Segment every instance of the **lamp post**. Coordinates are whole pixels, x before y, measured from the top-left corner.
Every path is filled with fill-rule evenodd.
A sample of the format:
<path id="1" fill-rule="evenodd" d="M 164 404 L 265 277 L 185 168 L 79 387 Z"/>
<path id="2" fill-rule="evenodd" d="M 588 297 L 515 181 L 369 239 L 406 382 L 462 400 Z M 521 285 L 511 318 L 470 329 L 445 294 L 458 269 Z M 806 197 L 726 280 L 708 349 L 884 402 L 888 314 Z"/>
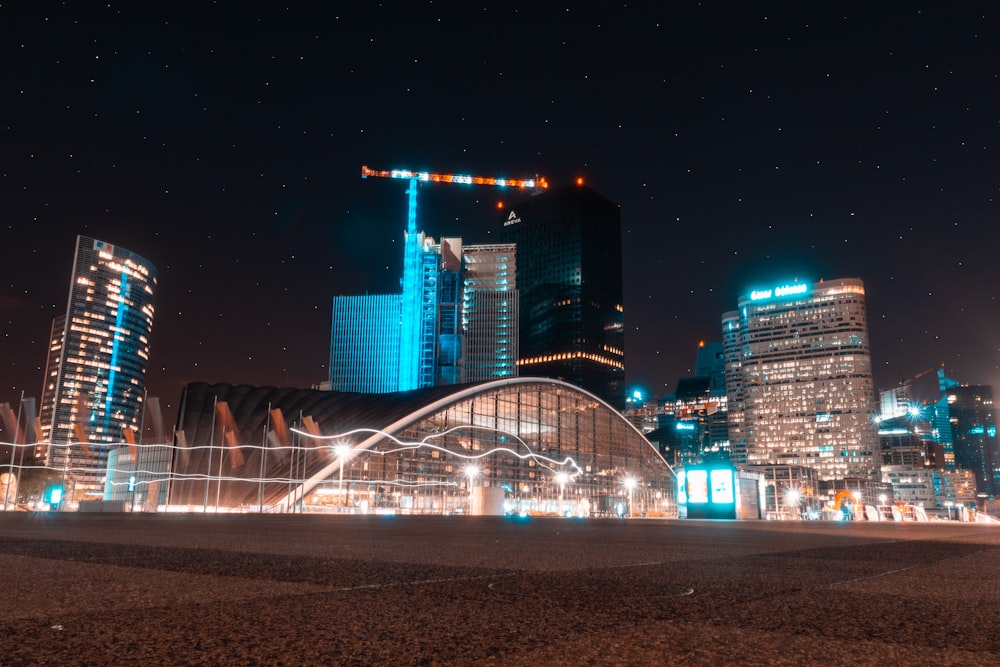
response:
<path id="1" fill-rule="evenodd" d="M 558 513 L 561 517 L 564 514 L 563 509 L 564 487 L 569 482 L 569 476 L 566 472 L 561 472 L 556 475 L 555 479 L 559 486 L 559 492 Z"/>
<path id="2" fill-rule="evenodd" d="M 469 500 L 469 513 L 472 514 L 472 492 L 474 479 L 479 475 L 480 469 L 474 464 L 469 464 L 464 469 L 464 474 L 467 479 L 467 484 Z"/>
<path id="3" fill-rule="evenodd" d="M 633 492 L 637 485 L 637 480 L 633 477 L 627 477 L 624 481 L 624 485 L 628 492 L 628 499 L 629 499 L 627 511 L 628 516 L 631 517 L 632 516 L 632 512 Z"/>
<path id="4" fill-rule="evenodd" d="M 788 489 L 785 494 L 784 503 L 787 508 L 788 508 L 792 518 L 797 518 L 798 513 L 797 510 L 800 498 L 800 492 L 796 489 Z M 792 510 L 794 508 L 794 513 Z"/>
<path id="5" fill-rule="evenodd" d="M 352 447 L 344 442 L 333 447 L 340 462 L 339 471 L 338 494 L 342 505 L 346 505 L 346 499 L 344 495 L 343 478 L 344 468 L 353 451 Z"/>

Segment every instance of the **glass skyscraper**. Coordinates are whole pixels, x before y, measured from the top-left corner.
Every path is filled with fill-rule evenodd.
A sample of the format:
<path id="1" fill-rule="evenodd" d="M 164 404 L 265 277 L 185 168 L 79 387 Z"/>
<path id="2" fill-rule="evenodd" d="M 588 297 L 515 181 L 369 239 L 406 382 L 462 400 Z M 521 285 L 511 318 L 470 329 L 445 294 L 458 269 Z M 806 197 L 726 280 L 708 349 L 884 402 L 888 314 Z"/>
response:
<path id="1" fill-rule="evenodd" d="M 731 447 L 737 463 L 799 465 L 818 469 L 821 479 L 875 478 L 879 470 L 878 437 L 874 420 L 876 411 L 865 307 L 865 292 L 861 279 L 840 279 L 811 284 L 798 282 L 755 290 L 738 301 L 738 310 L 722 315 Z"/>
<path id="2" fill-rule="evenodd" d="M 971 471 L 975 476 L 979 495 L 997 496 L 997 476 L 1000 471 L 1000 452 L 998 448 L 996 422 L 994 412 L 992 386 L 965 385 L 948 388 L 946 399 L 949 411 L 955 463 L 958 468 Z"/>
<path id="3" fill-rule="evenodd" d="M 382 294 L 378 295 L 338 296 L 333 298 L 333 305 L 329 377 L 330 389 L 334 391 L 366 393 L 390 393 L 400 390 L 400 329 L 401 294 Z"/>
<path id="4" fill-rule="evenodd" d="M 515 271 L 515 247 L 511 244 L 463 245 L 460 237 L 443 238 L 439 245 L 432 238 L 409 230 L 406 237 L 402 294 L 343 296 L 333 298 L 329 388 L 336 392 L 385 393 L 516 376 L 518 307 Z"/>
<path id="5" fill-rule="evenodd" d="M 516 279 L 516 248 L 514 244 L 485 244 L 463 245 L 460 238 L 442 238 L 442 285 L 447 280 L 460 299 L 454 312 L 459 319 L 456 331 L 460 337 L 458 345 L 452 346 L 446 335 L 451 332 L 451 314 L 442 309 L 440 349 L 442 353 L 441 364 L 445 362 L 444 352 L 451 347 L 460 347 L 461 370 L 457 375 L 457 382 L 475 382 L 517 376 L 518 329 L 518 295 Z M 448 259 L 448 254 L 461 259 L 458 263 Z"/>
<path id="6" fill-rule="evenodd" d="M 624 407 L 624 329 L 620 207 L 586 186 L 576 185 L 544 191 L 514 206 L 503 221 L 500 236 L 503 242 L 517 244 L 517 282 L 520 298 L 519 375 L 561 379 L 588 390 L 620 409 Z"/>
<path id="7" fill-rule="evenodd" d="M 41 410 L 44 439 L 49 443 L 48 460 L 50 466 L 65 473 L 68 497 L 74 500 L 99 499 L 103 496 L 103 484 L 109 443 L 121 443 L 125 437 L 125 429 L 139 430 L 145 390 L 145 375 L 149 357 L 158 271 L 149 261 L 126 249 L 95 239 L 78 235 L 66 315 L 56 318 L 52 329 Z"/>

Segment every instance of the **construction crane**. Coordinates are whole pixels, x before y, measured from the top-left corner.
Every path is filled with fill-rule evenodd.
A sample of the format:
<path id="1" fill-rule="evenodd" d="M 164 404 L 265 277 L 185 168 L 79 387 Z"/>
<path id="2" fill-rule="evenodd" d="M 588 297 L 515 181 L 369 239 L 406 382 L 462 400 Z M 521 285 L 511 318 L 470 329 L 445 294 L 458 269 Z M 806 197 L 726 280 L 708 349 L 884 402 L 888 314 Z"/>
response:
<path id="1" fill-rule="evenodd" d="M 453 174 L 441 174 L 408 170 L 375 170 L 363 165 L 361 169 L 361 175 L 363 179 L 372 177 L 402 179 L 410 181 L 407 192 L 408 196 L 407 234 L 416 234 L 416 206 L 417 184 L 422 182 L 467 184 L 474 185 L 486 185 L 500 187 L 514 187 L 527 189 L 548 188 L 548 183 L 544 177 L 537 177 L 533 179 L 514 179 Z"/>
<path id="2" fill-rule="evenodd" d="M 407 170 L 377 170 L 371 169 L 366 166 L 362 166 L 362 178 L 375 177 L 404 179 L 425 182 L 440 182 L 465 184 L 488 185 L 502 187 L 539 188 L 547 188 L 548 184 L 544 177 L 538 177 L 531 179 L 513 179 L 452 174 L 440 174 L 425 172 L 418 172 Z"/>
<path id="3" fill-rule="evenodd" d="M 548 184 L 544 178 L 526 179 L 513 179 L 452 174 L 440 174 L 407 170 L 375 170 L 362 165 L 361 177 L 365 179 L 373 177 L 409 180 L 407 225 L 405 242 L 401 301 L 400 364 L 400 386 L 410 388 L 421 387 L 422 368 L 427 366 L 420 361 L 426 356 L 420 343 L 421 310 L 426 307 L 423 296 L 420 272 L 423 236 L 417 232 L 416 208 L 417 187 L 418 183 L 453 183 L 473 185 L 486 185 L 500 187 L 515 187 L 524 189 L 547 188 Z"/>

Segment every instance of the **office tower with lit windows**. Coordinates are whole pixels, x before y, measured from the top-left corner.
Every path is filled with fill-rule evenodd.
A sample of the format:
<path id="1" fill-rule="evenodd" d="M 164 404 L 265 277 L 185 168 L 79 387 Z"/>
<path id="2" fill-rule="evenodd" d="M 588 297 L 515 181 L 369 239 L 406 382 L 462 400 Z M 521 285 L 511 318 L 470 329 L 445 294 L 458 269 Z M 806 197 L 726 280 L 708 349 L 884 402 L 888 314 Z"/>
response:
<path id="1" fill-rule="evenodd" d="M 517 376 L 519 298 L 516 277 L 516 248 L 514 244 L 478 244 L 462 246 L 461 315 L 461 331 L 464 338 L 464 360 L 461 382 L 477 382 Z"/>
<path id="2" fill-rule="evenodd" d="M 68 497 L 74 500 L 99 499 L 103 496 L 103 480 L 110 443 L 124 442 L 126 429 L 139 430 L 145 390 L 145 377 L 149 357 L 158 271 L 151 262 L 128 250 L 96 239 L 78 236 L 66 312 L 54 322 L 50 342 L 41 409 L 41 419 L 44 438 L 49 444 L 48 465 L 66 473 Z"/>
<path id="3" fill-rule="evenodd" d="M 517 284 L 520 297 L 519 375 L 562 379 L 594 393 L 620 409 L 624 407 L 624 337 L 622 285 L 621 221 L 619 206 L 582 184 L 545 191 L 513 206 L 503 219 L 500 237 L 503 242 L 517 244 Z"/>
<path id="4" fill-rule="evenodd" d="M 865 291 L 861 279 L 840 279 L 810 284 L 797 282 L 758 289 L 739 299 L 738 309 L 722 316 L 731 446 L 745 450 L 747 463 L 801 465 L 817 469 L 821 479 L 877 478 L 879 471 L 879 444 L 875 422 L 875 401 L 865 307 Z"/>
<path id="5" fill-rule="evenodd" d="M 728 409 L 727 423 L 730 457 L 733 464 L 746 464 L 748 460 L 746 430 L 744 421 L 745 411 L 745 399 L 743 391 L 742 370 L 742 325 L 738 312 L 732 311 L 724 314 L 722 320 L 723 335 L 722 343 L 724 362 L 724 378 Z"/>
<path id="6" fill-rule="evenodd" d="M 978 494 L 993 497 L 998 494 L 997 476 L 1000 471 L 1000 452 L 998 446 L 992 387 L 984 386 L 964 385 L 947 388 L 947 400 L 950 419 L 954 455 L 957 468 L 971 471 L 975 475 Z"/>
<path id="7" fill-rule="evenodd" d="M 334 297 L 331 336 L 329 388 L 337 392 L 384 393 L 517 376 L 517 302 L 515 248 L 512 244 L 464 245 L 459 237 L 443 238 L 440 244 L 421 233 L 408 234 L 405 248 L 403 290 L 401 294 Z"/>

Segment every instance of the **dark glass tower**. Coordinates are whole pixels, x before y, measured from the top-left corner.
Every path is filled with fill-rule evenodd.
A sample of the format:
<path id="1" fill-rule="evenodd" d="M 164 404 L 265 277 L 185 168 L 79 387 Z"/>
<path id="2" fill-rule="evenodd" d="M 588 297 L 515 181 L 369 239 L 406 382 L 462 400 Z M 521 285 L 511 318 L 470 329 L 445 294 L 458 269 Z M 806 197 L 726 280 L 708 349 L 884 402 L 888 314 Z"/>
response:
<path id="1" fill-rule="evenodd" d="M 947 400 L 950 418 L 955 460 L 957 467 L 972 471 L 976 475 L 977 487 L 980 495 L 993 496 L 997 494 L 996 482 L 998 452 L 992 386 L 958 386 L 948 389 Z"/>
<path id="2" fill-rule="evenodd" d="M 570 186 L 542 192 L 512 208 L 504 220 L 500 235 L 503 242 L 517 244 L 517 282 L 520 298 L 519 375 L 563 379 L 596 394 L 618 409 L 624 407 L 624 345 L 621 234 L 620 206 L 584 186 Z"/>

